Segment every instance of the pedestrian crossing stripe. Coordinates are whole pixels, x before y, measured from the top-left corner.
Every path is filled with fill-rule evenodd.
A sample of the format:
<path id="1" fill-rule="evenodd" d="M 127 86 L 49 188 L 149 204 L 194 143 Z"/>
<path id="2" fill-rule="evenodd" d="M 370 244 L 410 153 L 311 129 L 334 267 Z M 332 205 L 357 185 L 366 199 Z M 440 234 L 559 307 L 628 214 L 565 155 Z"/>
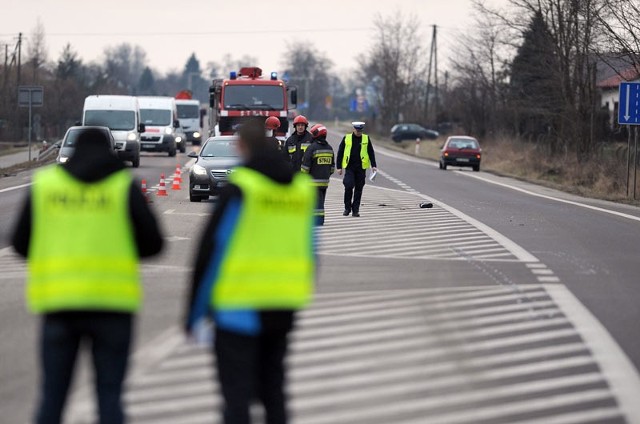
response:
<path id="1" fill-rule="evenodd" d="M 434 207 L 429 209 L 419 208 L 419 203 L 424 200 L 419 193 L 373 187 L 366 187 L 360 210 L 361 218 L 341 216 L 344 209 L 341 187 L 334 185 L 328 189 L 325 207 L 325 225 L 317 229 L 317 245 L 319 254 L 357 257 L 481 261 L 516 261 L 537 262 L 537 259 L 507 239 L 480 223 L 447 205 L 434 201 Z"/>
<path id="2" fill-rule="evenodd" d="M 561 285 L 529 285 L 518 288 L 485 286 L 318 294 L 312 306 L 298 314 L 297 330 L 292 334 L 291 354 L 288 358 L 292 422 L 301 424 L 394 423 L 521 423 L 634 422 L 637 406 L 629 405 L 629 399 L 640 398 L 640 386 L 634 369 L 625 384 L 619 384 L 609 362 L 598 355 L 593 336 L 583 326 L 595 318 L 572 316 L 576 308 L 565 300 L 572 295 Z M 126 401 L 130 422 L 134 424 L 193 423 L 220 423 L 221 398 L 215 381 L 214 360 L 209 349 L 189 343 L 175 330 L 165 341 L 164 354 L 151 363 L 134 365 L 127 386 Z M 84 411 L 76 404 L 72 424 L 91 423 L 90 402 L 86 399 Z M 612 359 L 624 364 L 623 354 L 614 350 Z"/>

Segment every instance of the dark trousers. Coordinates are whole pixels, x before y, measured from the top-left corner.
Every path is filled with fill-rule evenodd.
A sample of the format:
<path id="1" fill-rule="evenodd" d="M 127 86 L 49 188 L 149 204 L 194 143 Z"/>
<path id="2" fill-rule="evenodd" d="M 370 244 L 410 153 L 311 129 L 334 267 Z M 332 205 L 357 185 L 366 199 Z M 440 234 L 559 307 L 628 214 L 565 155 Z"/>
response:
<path id="1" fill-rule="evenodd" d="M 317 187 L 317 201 L 315 213 L 315 225 L 323 225 L 325 220 L 325 211 L 324 206 L 325 202 L 326 194 L 328 187 Z"/>
<path id="2" fill-rule="evenodd" d="M 35 422 L 39 424 L 57 424 L 61 422 L 78 352 L 82 342 L 87 341 L 91 343 L 100 424 L 121 424 L 125 422 L 121 400 L 122 386 L 126 371 L 132 333 L 132 315 L 120 313 L 80 312 L 47 314 L 42 319 L 40 349 L 40 358 L 42 370 L 42 381 L 39 406 Z"/>
<path id="3" fill-rule="evenodd" d="M 345 188 L 344 197 L 345 210 L 349 212 L 359 213 L 359 209 L 362 195 L 363 188 L 365 184 L 366 170 L 363 169 L 355 170 L 347 168 L 344 175 L 343 184 Z"/>
<path id="4" fill-rule="evenodd" d="M 287 353 L 288 341 L 288 332 L 280 332 L 253 336 L 249 336 L 217 329 L 214 348 L 216 356 L 217 369 L 221 392 L 224 400 L 224 410 L 223 415 L 225 424 L 250 424 L 250 402 L 257 397 L 264 407 L 266 418 L 266 424 L 284 424 L 288 422 L 288 418 L 284 388 L 285 382 L 285 374 L 284 359 Z"/>

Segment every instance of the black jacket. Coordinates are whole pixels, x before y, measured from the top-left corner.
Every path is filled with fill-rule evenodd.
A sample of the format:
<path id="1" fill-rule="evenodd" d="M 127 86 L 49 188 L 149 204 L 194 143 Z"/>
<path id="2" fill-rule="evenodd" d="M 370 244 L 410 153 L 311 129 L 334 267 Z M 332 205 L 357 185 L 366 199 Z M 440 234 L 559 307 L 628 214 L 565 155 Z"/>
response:
<path id="1" fill-rule="evenodd" d="M 301 168 L 302 172 L 309 173 L 316 183 L 323 183 L 324 186 L 328 185 L 330 177 L 335 170 L 335 156 L 332 148 L 325 138 L 320 138 L 315 140 L 307 149 L 303 157 Z M 327 155 L 330 154 L 330 156 L 319 156 L 323 154 Z"/>
<path id="2" fill-rule="evenodd" d="M 216 246 L 214 242 L 217 233 L 220 229 L 222 218 L 231 204 L 242 200 L 242 193 L 239 187 L 230 183 L 221 190 L 213 212 L 203 233 L 196 252 L 196 259 L 191 280 L 191 286 L 188 299 L 184 323 L 185 330 L 189 332 L 189 318 L 206 271 L 216 253 Z M 292 183 L 294 171 L 288 166 L 281 153 L 274 149 L 267 148 L 255 155 L 253 159 L 249 160 L 244 166 L 257 171 L 267 176 L 274 181 L 284 184 Z M 274 332 L 289 331 L 293 325 L 293 311 L 287 310 L 272 310 L 268 311 L 256 311 L 259 315 L 261 332 Z"/>
<path id="3" fill-rule="evenodd" d="M 100 181 L 112 174 L 125 168 L 124 163 L 113 154 L 108 144 L 96 143 L 83 143 L 79 142 L 72 157 L 64 164 L 55 166 L 61 166 L 74 177 L 82 181 L 89 183 Z M 131 185 L 129 191 L 129 210 L 136 246 L 140 257 L 146 257 L 154 255 L 160 252 L 163 246 L 163 240 L 159 226 L 146 201 L 140 189 L 140 184 L 134 181 Z M 12 236 L 12 243 L 17 253 L 25 257 L 28 255 L 32 224 L 32 202 L 30 193 L 25 200 Z"/>
<path id="4" fill-rule="evenodd" d="M 308 146 L 314 140 L 310 132 L 306 131 L 300 136 L 296 131 L 288 138 L 284 144 L 282 149 L 284 152 L 288 162 L 290 163 L 292 170 L 297 172 L 301 170 L 302 159 L 305 151 Z"/>
<path id="5" fill-rule="evenodd" d="M 362 137 L 354 134 L 352 137 L 352 148 L 346 168 L 353 170 L 362 170 L 362 160 L 360 156 L 360 153 Z M 342 169 L 342 163 L 344 155 L 346 136 L 342 138 L 339 148 L 336 161 L 337 161 L 337 169 Z M 370 159 L 371 167 L 377 167 L 376 162 L 375 154 L 371 138 L 369 137 L 367 150 Z"/>

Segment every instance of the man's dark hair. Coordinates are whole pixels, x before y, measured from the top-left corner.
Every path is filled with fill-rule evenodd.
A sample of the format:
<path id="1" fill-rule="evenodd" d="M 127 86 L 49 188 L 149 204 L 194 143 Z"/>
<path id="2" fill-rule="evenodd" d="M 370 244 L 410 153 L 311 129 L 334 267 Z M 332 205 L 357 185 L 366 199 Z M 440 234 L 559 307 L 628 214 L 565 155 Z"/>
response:
<path id="1" fill-rule="evenodd" d="M 265 149 L 268 145 L 266 139 L 264 123 L 264 119 L 256 118 L 250 118 L 241 125 L 238 133 L 239 137 L 246 146 L 251 154 L 255 153 L 257 151 Z"/>

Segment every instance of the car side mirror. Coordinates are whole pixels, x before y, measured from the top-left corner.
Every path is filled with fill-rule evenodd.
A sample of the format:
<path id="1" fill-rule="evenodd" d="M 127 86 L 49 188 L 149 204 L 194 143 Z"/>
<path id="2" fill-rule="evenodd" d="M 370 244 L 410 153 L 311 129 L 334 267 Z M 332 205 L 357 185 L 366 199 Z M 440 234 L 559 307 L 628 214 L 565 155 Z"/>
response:
<path id="1" fill-rule="evenodd" d="M 180 128 L 180 124 L 179 120 L 174 120 L 173 123 L 173 127 L 176 128 Z"/>
<path id="2" fill-rule="evenodd" d="M 80 121 L 76 121 L 74 124 L 74 126 L 82 126 L 82 122 Z"/>
<path id="3" fill-rule="evenodd" d="M 189 152 L 187 156 L 192 158 L 196 158 L 198 157 L 198 153 L 194 151 L 190 151 L 192 152 Z"/>
<path id="4" fill-rule="evenodd" d="M 298 108 L 297 107 L 298 98 L 297 95 L 297 87 L 293 86 L 288 88 L 288 89 L 290 96 L 289 110 Z"/>
<path id="5" fill-rule="evenodd" d="M 146 131 L 146 127 L 145 124 L 141 123 L 140 123 L 138 127 L 138 132 L 143 133 Z"/>

